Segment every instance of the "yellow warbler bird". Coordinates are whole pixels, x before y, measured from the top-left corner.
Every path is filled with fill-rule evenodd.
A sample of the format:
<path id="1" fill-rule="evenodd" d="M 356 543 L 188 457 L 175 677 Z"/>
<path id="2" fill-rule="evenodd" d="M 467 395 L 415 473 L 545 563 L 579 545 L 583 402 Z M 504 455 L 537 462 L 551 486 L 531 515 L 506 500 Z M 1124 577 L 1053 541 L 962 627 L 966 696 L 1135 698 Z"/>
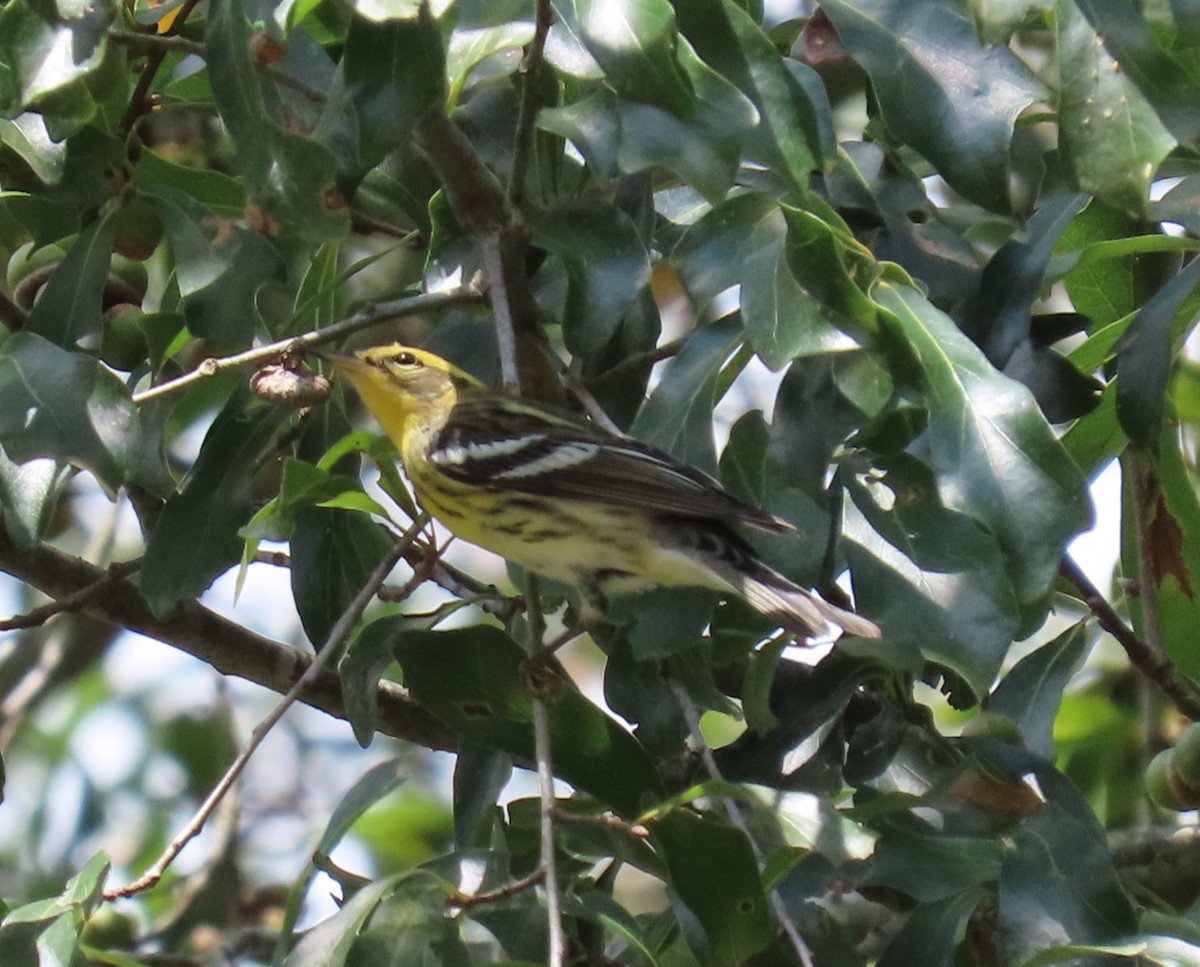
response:
<path id="1" fill-rule="evenodd" d="M 660 586 L 698 586 L 735 594 L 791 630 L 807 635 L 826 635 L 831 624 L 860 637 L 878 638 L 879 627 L 865 618 L 835 606 L 768 567 L 731 525 L 740 524 L 775 532 L 792 529 L 786 521 L 734 498 L 706 475 L 636 440 L 619 437 L 593 424 L 497 393 L 433 353 L 396 344 L 331 357 L 336 371 L 348 379 L 396 446 L 418 501 L 452 533 L 529 570 L 579 587 L 593 599 Z"/>

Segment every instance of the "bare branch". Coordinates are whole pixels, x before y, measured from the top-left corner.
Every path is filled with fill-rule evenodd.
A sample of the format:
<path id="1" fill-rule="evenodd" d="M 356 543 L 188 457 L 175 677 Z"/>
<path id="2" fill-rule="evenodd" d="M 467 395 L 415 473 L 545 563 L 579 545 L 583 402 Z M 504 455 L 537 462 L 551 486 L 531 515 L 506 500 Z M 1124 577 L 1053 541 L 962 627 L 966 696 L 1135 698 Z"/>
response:
<path id="1" fill-rule="evenodd" d="M 555 796 L 550 728 L 545 698 L 536 693 L 531 695 L 539 798 L 540 867 L 545 877 L 545 889 L 547 900 L 548 942 L 547 967 L 563 967 L 566 954 L 566 941 L 562 917 L 562 899 L 559 893 L 557 878 L 555 834 L 555 816 L 558 808 Z M 529 575 L 526 594 L 527 600 L 526 614 L 530 660 L 537 661 L 541 655 L 545 630 L 536 575 Z"/>
<path id="2" fill-rule="evenodd" d="M 131 896 L 155 886 L 184 847 L 201 832 L 209 818 L 230 790 L 268 734 L 311 683 L 316 680 L 334 657 L 340 654 L 342 646 L 360 617 L 406 549 L 420 533 L 429 518 L 422 514 L 410 527 L 380 563 L 338 619 L 324 644 L 292 687 L 254 729 L 249 740 L 233 761 L 194 816 L 172 840 L 162 854 L 142 876 L 126 886 L 105 890 L 105 898 L 110 900 Z"/>
<path id="3" fill-rule="evenodd" d="M 40 626 L 55 615 L 79 610 L 88 600 L 105 591 L 112 582 L 133 574 L 139 569 L 141 561 L 137 560 L 111 565 L 96 582 L 75 592 L 25 613 L 0 622 L 0 632 L 4 632 Z"/>
<path id="4" fill-rule="evenodd" d="M 418 295 L 367 306 L 345 319 L 326 327 L 225 357 L 205 359 L 197 368 L 185 374 L 133 395 L 133 402 L 137 405 L 168 395 L 229 370 L 260 365 L 277 359 L 287 352 L 330 342 L 385 320 L 434 311 L 462 304 L 482 301 L 482 294 L 475 288 L 470 285 L 451 291 Z"/>
<path id="5" fill-rule="evenodd" d="M 104 594 L 91 597 L 80 607 L 85 613 L 163 642 L 204 661 L 223 674 L 242 678 L 277 692 L 287 692 L 310 666 L 312 655 L 260 635 L 219 616 L 196 602 L 182 602 L 163 618 L 155 617 L 133 583 L 123 579 L 110 582 Z M 105 570 L 45 545 L 21 550 L 0 527 L 0 569 L 57 599 L 93 585 L 106 576 Z M 378 693 L 381 732 L 435 749 L 454 750 L 458 740 L 444 725 L 415 703 L 404 689 L 392 682 L 380 682 Z M 326 671 L 309 682 L 300 700 L 337 718 L 348 719 L 338 675 Z"/>
<path id="6" fill-rule="evenodd" d="M 502 901 L 536 886 L 545 880 L 545 870 L 539 866 L 528 876 L 504 885 L 494 890 L 472 894 L 454 892 L 446 897 L 446 906 L 459 909 L 467 909 L 475 906 Z"/>
<path id="7" fill-rule="evenodd" d="M 698 710 L 683 685 L 678 682 L 672 682 L 673 688 L 685 717 L 694 747 L 699 751 L 703 765 L 710 778 L 716 781 L 723 781 L 717 762 L 701 731 Z M 778 890 L 772 889 L 769 895 L 769 902 L 803 967 L 815 967 L 811 951 L 799 931 Z M 763 868 L 766 862 L 761 849 L 752 834 L 737 803 L 723 796 L 720 801 L 731 824 L 743 834 L 749 843 L 759 869 Z"/>
<path id="8" fill-rule="evenodd" d="M 1115 611 L 1112 606 L 1073 560 L 1068 555 L 1060 566 L 1060 575 L 1082 593 L 1084 602 L 1096 617 L 1101 627 L 1115 638 L 1124 649 L 1131 664 L 1159 686 L 1183 714 L 1194 721 L 1200 721 L 1200 695 L 1177 671 L 1168 657 L 1140 639 Z"/>
<path id="9" fill-rule="evenodd" d="M 507 198 L 510 205 L 518 207 L 523 198 L 526 170 L 534 136 L 537 111 L 537 81 L 542 65 L 544 48 L 547 36 L 554 19 L 554 14 L 550 0 L 537 0 L 535 28 L 534 35 L 526 51 L 519 70 L 522 77 L 520 102 L 512 165 L 507 190 Z"/>

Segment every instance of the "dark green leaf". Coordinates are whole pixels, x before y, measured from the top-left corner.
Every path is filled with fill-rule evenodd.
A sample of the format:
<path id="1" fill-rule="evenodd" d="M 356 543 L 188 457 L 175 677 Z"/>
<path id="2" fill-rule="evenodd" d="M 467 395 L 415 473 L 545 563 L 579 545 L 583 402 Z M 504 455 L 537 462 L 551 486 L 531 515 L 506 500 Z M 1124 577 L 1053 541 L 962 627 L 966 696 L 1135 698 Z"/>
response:
<path id="1" fill-rule="evenodd" d="M 1014 776 L 1032 774 L 1046 802 L 1040 811 L 1022 822 L 1005 854 L 1000 879 L 1000 938 L 1002 955 L 1007 962 L 1021 962 L 1046 947 L 1066 942 L 1107 942 L 1125 940 L 1137 930 L 1137 919 L 1114 867 L 1102 829 L 1076 788 L 1049 764 L 1025 750 L 993 743 L 988 750 L 988 758 Z"/>
<path id="2" fill-rule="evenodd" d="M 194 335 L 237 346 L 248 345 L 254 335 L 257 316 L 256 300 L 260 289 L 268 283 L 282 281 L 286 276 L 286 264 L 271 243 L 261 235 L 238 226 L 232 220 L 214 215 L 187 195 L 163 183 L 144 188 L 143 193 L 152 200 L 164 226 L 174 259 L 175 275 L 190 330 Z"/>
<path id="3" fill-rule="evenodd" d="M 250 197 L 268 219 L 310 238 L 342 237 L 349 229 L 349 212 L 335 185 L 336 166 L 333 154 L 317 141 L 284 128 L 285 116 L 279 94 L 265 72 L 259 70 L 254 60 L 246 0 L 227 0 L 212 9 L 207 28 L 205 46 L 213 92 L 223 120 L 236 145 Z"/>
<path id="4" fill-rule="evenodd" d="M 999 544 L 1027 633 L 1044 613 L 1066 542 L 1091 522 L 1091 507 L 1082 477 L 1053 434 L 1026 389 L 995 371 L 951 321 L 911 290 L 883 283 L 876 285 L 876 299 L 917 364 L 929 413 L 928 442 L 943 499 L 948 507 L 973 515 L 991 530 Z M 893 364 L 906 370 L 909 363 L 892 353 Z"/>
<path id="5" fill-rule="evenodd" d="M 1172 349 L 1177 316 L 1200 280 L 1200 258 L 1196 258 L 1141 307 L 1119 344 L 1116 400 L 1117 414 L 1122 428 L 1135 445 L 1145 448 L 1156 448 L 1163 417 L 1166 388 L 1172 365 Z"/>
<path id="6" fill-rule="evenodd" d="M 86 120 L 94 112 L 95 104 L 84 81 L 103 61 L 107 43 L 107 30 L 112 11 L 103 3 L 74 7 L 72 12 L 79 15 L 68 19 L 61 17 L 55 5 L 34 4 L 25 0 L 13 0 L 0 13 L 0 61 L 11 73 L 9 89 L 0 73 L 0 110 L 7 114 L 18 113 L 21 108 L 33 107 L 53 117 Z"/>
<path id="7" fill-rule="evenodd" d="M 793 271 L 793 256 L 800 256 L 778 202 L 766 194 L 746 193 L 735 197 L 717 207 L 689 229 L 672 254 L 695 305 L 706 308 L 716 296 L 733 285 L 741 285 L 741 309 L 751 343 L 769 367 L 780 368 L 795 356 L 850 348 L 855 344 L 833 326 L 842 319 L 836 311 L 804 288 Z"/>
<path id="8" fill-rule="evenodd" d="M 374 22 L 359 16 L 352 19 L 347 34 L 342 64 L 346 90 L 354 110 L 358 137 L 358 161 L 365 168 L 371 167 L 405 142 L 413 129 L 426 113 L 442 104 L 445 98 L 445 53 L 439 26 L 423 4 L 418 16 L 412 19 Z"/>
<path id="9" fill-rule="evenodd" d="M 4 527 L 18 547 L 27 548 L 42 541 L 53 505 L 68 474 L 63 464 L 53 459 L 32 459 L 20 464 L 14 462 L 0 449 L 0 506 L 3 510 Z"/>
<path id="10" fill-rule="evenodd" d="M 700 328 L 690 335 L 682 349 L 669 363 L 658 386 L 638 414 L 632 429 L 634 435 L 691 465 L 710 473 L 716 470 L 715 445 L 712 434 L 712 414 L 718 377 L 727 360 L 744 336 L 738 321 L 730 320 Z"/>
<path id="11" fill-rule="evenodd" d="M 998 878 L 1006 850 L 1000 840 L 989 838 L 970 838 L 945 835 L 907 825 L 889 824 L 884 830 L 858 878 L 862 882 L 891 887 L 924 903 L 943 901 L 973 887 L 995 882 Z"/>
<path id="12" fill-rule="evenodd" d="M 682 809 L 678 809 L 655 821 L 652 840 L 665 854 L 672 888 L 698 920 L 705 934 L 705 949 L 694 951 L 701 961 L 714 967 L 744 963 L 769 943 L 776 932 L 750 844 L 741 832 L 712 818 L 703 817 Z"/>
<path id="13" fill-rule="evenodd" d="M 974 518 L 944 506 L 932 470 L 906 454 L 878 460 L 870 475 L 847 479 L 847 489 L 858 513 L 847 512 L 847 555 L 854 572 L 859 606 L 885 629 L 890 643 L 918 649 L 926 658 L 953 670 L 969 683 L 977 698 L 987 693 L 1017 631 L 1017 611 L 996 540 Z"/>
<path id="14" fill-rule="evenodd" d="M 251 482 L 258 463 L 289 414 L 278 408 L 245 409 L 245 393 L 239 393 L 230 401 L 209 430 L 196 461 L 180 491 L 166 502 L 151 534 L 140 574 L 140 588 L 151 609 L 163 615 L 178 601 L 199 596 L 218 576 L 239 560 L 242 544 L 237 531 L 251 517 Z"/>
<path id="15" fill-rule="evenodd" d="M 1053 725 L 1065 687 L 1085 656 L 1089 645 L 1086 626 L 1080 622 L 1021 660 L 1008 672 L 986 702 L 987 710 L 1006 715 L 1018 725 L 1029 749 L 1049 758 L 1055 754 Z"/>
<path id="16" fill-rule="evenodd" d="M 533 242 L 559 258 L 566 270 L 568 285 L 563 317 L 564 341 L 569 351 L 578 356 L 590 356 L 611 340 L 627 311 L 650 281 L 651 268 L 648 254 L 631 219 L 610 205 L 596 202 L 573 202 L 558 205 L 542 213 L 533 222 Z"/>
<path id="17" fill-rule="evenodd" d="M 291 581 L 294 600 L 305 632 L 313 646 L 318 649 L 324 646 L 335 624 L 393 545 L 385 530 L 362 514 L 342 509 L 321 507 L 302 507 L 295 513 L 296 527 L 291 540 Z"/>
<path id="18" fill-rule="evenodd" d="M 792 190 L 802 195 L 806 193 L 811 172 L 823 166 L 822 149 L 818 130 L 817 107 L 794 77 L 788 65 L 762 30 L 741 7 L 729 0 L 688 0 L 675 4 L 681 30 L 695 46 L 698 54 L 750 99 L 761 117 L 747 144 L 752 156 L 781 174 Z"/>
<path id="19" fill-rule="evenodd" d="M 555 5 L 567 28 L 582 40 L 588 51 L 605 72 L 607 82 L 623 97 L 659 107 L 682 118 L 690 117 L 696 106 L 693 88 L 677 58 L 678 39 L 675 26 L 675 13 L 667 0 L 563 0 Z"/>
<path id="20" fill-rule="evenodd" d="M 394 660 L 388 641 L 374 636 L 361 636 L 354 640 L 339 661 L 338 668 L 347 715 L 358 743 L 364 748 L 370 747 L 379 724 L 378 701 L 378 690 L 381 679 Z"/>
<path id="21" fill-rule="evenodd" d="M 112 253 L 112 232 L 103 219 L 84 230 L 50 277 L 37 303 L 27 318 L 26 329 L 66 349 L 78 347 L 94 350 L 99 349 L 102 326 L 102 298 Z"/>
<path id="22" fill-rule="evenodd" d="M 10 458 L 20 464 L 36 457 L 51 457 L 91 470 L 108 489 L 116 491 L 136 465 L 140 446 L 137 416 L 126 389 L 115 376 L 92 358 L 63 350 L 35 334 L 22 332 L 9 336 L 0 347 L 0 441 Z"/>
<path id="23" fill-rule="evenodd" d="M 513 769 L 512 758 L 507 753 L 468 742 L 462 742 L 458 751 L 453 778 L 453 792 L 455 843 L 456 849 L 465 850 L 481 845 L 476 842 L 481 820 L 495 808 L 502 791 L 512 777 Z"/>
<path id="24" fill-rule="evenodd" d="M 322 921 L 305 933 L 283 962 L 283 967 L 343 967 L 360 932 L 385 896 L 396 887 L 397 876 L 381 878 L 366 885 L 351 897 L 336 914 Z"/>
<path id="25" fill-rule="evenodd" d="M 527 762 L 533 759 L 532 704 L 522 685 L 523 650 L 499 629 L 482 626 L 446 632 L 403 631 L 386 619 L 370 624 L 363 635 L 394 635 L 393 647 L 404 671 L 404 681 L 417 700 L 466 739 L 507 752 Z M 660 799 L 664 790 L 651 760 L 632 736 L 569 686 L 562 696 L 547 703 L 556 775 L 632 817 Z"/>
<path id="26" fill-rule="evenodd" d="M 1146 100 L 1097 41 L 1098 37 L 1073 0 L 1058 0 L 1056 19 L 1058 34 L 1060 143 L 1073 169 L 1080 189 L 1135 217 L 1144 217 L 1150 183 L 1159 163 L 1175 145 L 1175 139 L 1166 130 Z"/>
<path id="27" fill-rule="evenodd" d="M 55 184 L 60 181 L 65 167 L 66 143 L 51 139 L 42 115 L 35 113 L 23 113 L 10 120 L 0 117 L 0 144 L 6 145 L 20 156 L 43 183 Z"/>
<path id="28" fill-rule="evenodd" d="M 885 122 L 894 138 L 919 150 L 955 190 L 976 203 L 1000 211 L 1008 210 L 1008 152 L 1016 118 L 1024 108 L 1044 94 L 1042 86 L 1006 46 L 983 47 L 970 21 L 951 0 L 827 0 L 821 5 L 848 51 L 868 72 Z"/>
<path id="29" fill-rule="evenodd" d="M 952 964 L 955 960 L 955 952 L 968 930 L 968 920 L 977 908 L 988 900 L 989 894 L 984 888 L 972 887 L 936 901 L 919 904 L 905 921 L 904 925 L 891 941 L 877 963 L 877 967 L 908 967 L 913 964 Z"/>
<path id="30" fill-rule="evenodd" d="M 1171 55 L 1163 46 L 1157 31 L 1152 28 L 1138 7 L 1123 0 L 1078 0 L 1078 6 L 1095 29 L 1097 36 L 1128 77 L 1138 86 L 1168 130 L 1183 143 L 1195 143 L 1200 136 L 1200 117 L 1194 109 L 1197 95 L 1200 90 L 1195 73 Z"/>

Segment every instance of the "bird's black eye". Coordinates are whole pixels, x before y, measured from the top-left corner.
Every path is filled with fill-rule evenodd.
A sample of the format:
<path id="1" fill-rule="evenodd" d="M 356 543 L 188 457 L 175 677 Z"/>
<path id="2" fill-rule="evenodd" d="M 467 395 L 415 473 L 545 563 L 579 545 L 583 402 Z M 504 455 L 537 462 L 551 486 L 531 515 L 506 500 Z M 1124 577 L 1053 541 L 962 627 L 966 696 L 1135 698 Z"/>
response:
<path id="1" fill-rule="evenodd" d="M 395 358 L 396 363 L 402 366 L 417 367 L 421 365 L 421 362 L 416 355 L 410 352 L 401 352 Z"/>

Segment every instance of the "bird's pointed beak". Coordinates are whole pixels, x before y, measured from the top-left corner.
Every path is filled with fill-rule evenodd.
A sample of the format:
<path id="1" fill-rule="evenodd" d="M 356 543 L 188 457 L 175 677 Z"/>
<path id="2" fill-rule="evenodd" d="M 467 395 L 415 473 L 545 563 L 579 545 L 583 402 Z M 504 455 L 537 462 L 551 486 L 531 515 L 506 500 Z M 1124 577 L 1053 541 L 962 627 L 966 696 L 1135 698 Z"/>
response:
<path id="1" fill-rule="evenodd" d="M 357 355 L 339 352 L 324 348 L 314 348 L 305 351 L 318 358 L 332 364 L 335 372 L 347 375 L 362 372 L 370 368 Z"/>

